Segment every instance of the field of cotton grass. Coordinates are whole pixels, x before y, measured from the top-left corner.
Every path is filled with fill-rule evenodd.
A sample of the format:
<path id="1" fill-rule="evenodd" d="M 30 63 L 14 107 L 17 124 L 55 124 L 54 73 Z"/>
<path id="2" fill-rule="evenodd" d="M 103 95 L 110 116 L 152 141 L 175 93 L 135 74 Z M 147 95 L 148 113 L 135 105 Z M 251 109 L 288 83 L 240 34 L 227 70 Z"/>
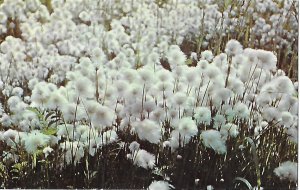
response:
<path id="1" fill-rule="evenodd" d="M 91 188 L 169 190 L 174 189 L 265 189 L 297 189 L 298 111 L 298 0 L 43 0 L 3 0 L 0 6 L 0 188 Z"/>

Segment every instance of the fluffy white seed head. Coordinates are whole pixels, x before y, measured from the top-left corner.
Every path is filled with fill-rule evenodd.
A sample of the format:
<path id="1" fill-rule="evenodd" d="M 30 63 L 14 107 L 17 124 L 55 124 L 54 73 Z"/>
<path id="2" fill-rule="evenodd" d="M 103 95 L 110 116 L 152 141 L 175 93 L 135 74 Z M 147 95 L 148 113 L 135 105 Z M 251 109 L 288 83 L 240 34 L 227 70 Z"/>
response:
<path id="1" fill-rule="evenodd" d="M 294 182 L 297 182 L 297 166 L 298 164 L 294 162 L 288 161 L 281 163 L 280 166 L 274 169 L 274 173 L 281 179 L 287 179 Z"/>
<path id="2" fill-rule="evenodd" d="M 146 151 L 146 150 L 141 149 L 137 151 L 133 154 L 133 161 L 134 165 L 136 165 L 140 167 L 142 167 L 146 169 L 152 169 L 155 165 L 155 156 L 152 154 Z"/>
<path id="3" fill-rule="evenodd" d="M 141 140 L 146 140 L 150 142 L 151 143 L 156 143 L 160 142 L 161 136 L 161 129 L 160 125 L 159 125 L 155 122 L 151 120 L 147 119 L 143 120 L 144 121 L 134 123 L 133 125 L 138 135 Z"/>
<path id="4" fill-rule="evenodd" d="M 210 148 L 214 149 L 217 153 L 221 154 L 225 154 L 227 151 L 226 152 L 226 147 L 225 143 L 222 138 L 220 132 L 215 130 L 206 130 L 201 133 L 201 137 L 205 146 L 209 148 Z"/>
<path id="5" fill-rule="evenodd" d="M 225 48 L 225 52 L 230 56 L 238 55 L 238 54 L 242 53 L 243 49 L 242 45 L 236 40 L 231 40 L 229 41 L 228 41 Z"/>
<path id="6" fill-rule="evenodd" d="M 32 131 L 28 136 L 24 136 L 22 140 L 24 141 L 26 151 L 30 154 L 34 154 L 36 152 L 39 147 L 42 147 L 48 144 L 50 139 L 50 137 L 41 133 L 38 131 Z"/>
<path id="7" fill-rule="evenodd" d="M 202 52 L 201 53 L 201 59 L 206 60 L 210 62 L 212 61 L 214 57 L 212 52 L 210 50 L 206 50 Z"/>
<path id="8" fill-rule="evenodd" d="M 196 108 L 194 116 L 197 122 L 198 123 L 202 123 L 207 125 L 210 124 L 211 120 L 211 112 L 209 108 L 207 107 L 200 107 Z"/>
<path id="9" fill-rule="evenodd" d="M 97 108 L 96 112 L 94 114 L 91 119 L 92 123 L 94 126 L 103 128 L 107 126 L 111 126 L 113 123 L 115 119 L 115 114 L 113 110 L 106 106 L 98 105 Z"/>
<path id="10" fill-rule="evenodd" d="M 173 70 L 177 67 L 181 65 L 184 65 L 186 60 L 186 56 L 179 48 L 178 50 L 179 46 L 178 48 L 173 48 L 172 50 L 172 48 L 168 51 L 167 56 L 168 61 L 172 70 Z"/>
<path id="11" fill-rule="evenodd" d="M 197 125 L 196 124 L 194 120 L 193 121 L 191 117 L 185 117 L 181 119 L 180 119 L 178 124 L 178 128 L 177 129 L 182 136 L 183 137 L 191 137 L 197 135 L 198 131 Z"/>
<path id="12" fill-rule="evenodd" d="M 159 190 L 157 189 L 162 190 L 170 190 L 169 183 L 165 181 L 153 181 L 148 188 L 150 190 Z"/>

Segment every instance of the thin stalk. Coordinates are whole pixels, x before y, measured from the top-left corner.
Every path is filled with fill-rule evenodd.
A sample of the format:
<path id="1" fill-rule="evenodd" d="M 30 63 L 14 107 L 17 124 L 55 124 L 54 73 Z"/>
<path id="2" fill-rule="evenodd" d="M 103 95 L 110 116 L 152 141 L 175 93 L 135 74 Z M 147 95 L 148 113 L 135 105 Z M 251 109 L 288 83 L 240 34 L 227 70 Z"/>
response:
<path id="1" fill-rule="evenodd" d="M 256 146 L 253 140 L 249 137 L 246 138 L 248 142 L 249 142 L 251 146 L 251 150 L 253 158 L 254 164 L 255 162 L 255 167 L 257 179 L 257 184 L 258 190 L 260 190 L 261 184 L 261 176 L 260 172 L 259 163 L 256 147 Z"/>

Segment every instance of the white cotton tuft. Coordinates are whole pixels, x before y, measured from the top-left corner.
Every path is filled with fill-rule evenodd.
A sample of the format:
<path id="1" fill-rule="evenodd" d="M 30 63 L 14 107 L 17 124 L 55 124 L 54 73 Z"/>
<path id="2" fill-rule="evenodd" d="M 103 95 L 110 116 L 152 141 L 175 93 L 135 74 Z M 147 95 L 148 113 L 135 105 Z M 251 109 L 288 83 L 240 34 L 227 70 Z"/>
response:
<path id="1" fill-rule="evenodd" d="M 277 58 L 275 54 L 269 51 L 259 49 L 255 50 L 257 49 L 246 48 L 243 53 L 244 55 L 248 57 L 248 59 L 249 63 L 254 64 L 252 65 L 258 67 L 256 68 L 261 68 L 268 71 L 272 71 L 276 69 Z"/>
<path id="2" fill-rule="evenodd" d="M 211 120 L 211 112 L 209 108 L 207 107 L 199 107 L 197 108 L 196 108 L 194 116 L 197 123 L 202 123 L 207 125 L 210 124 Z"/>
<path id="3" fill-rule="evenodd" d="M 150 142 L 151 143 L 155 143 L 155 144 L 159 142 L 161 138 L 161 129 L 160 125 L 159 125 L 155 122 L 151 120 L 147 119 L 144 120 L 140 122 L 137 122 L 133 123 L 134 128 L 137 133 L 139 138 L 142 140 L 146 140 Z"/>
<path id="4" fill-rule="evenodd" d="M 290 78 L 289 78 L 286 76 L 280 76 L 278 77 L 271 81 L 271 82 L 275 84 L 274 85 L 276 89 L 277 92 L 279 93 L 292 95 L 295 91 L 294 85 Z"/>
<path id="5" fill-rule="evenodd" d="M 46 146 L 49 142 L 50 141 L 50 137 L 46 135 L 41 133 L 38 131 L 31 131 L 31 133 L 26 136 L 24 136 L 22 140 L 24 141 L 26 151 L 30 154 L 34 154 L 40 146 L 41 147 Z"/>
<path id="6" fill-rule="evenodd" d="M 13 87 L 12 94 L 12 95 L 17 96 L 21 98 L 23 94 L 24 89 L 23 91 L 23 89 L 19 87 L 15 87 L 14 89 Z"/>
<path id="7" fill-rule="evenodd" d="M 96 110 L 91 119 L 91 121 L 94 126 L 103 128 L 107 126 L 111 126 L 113 123 L 115 119 L 115 114 L 114 110 L 113 110 L 106 106 L 98 105 Z"/>
<path id="8" fill-rule="evenodd" d="M 287 179 L 294 182 L 297 182 L 297 166 L 298 164 L 294 162 L 288 161 L 281 163 L 280 166 L 274 169 L 274 173 L 281 179 Z"/>
<path id="9" fill-rule="evenodd" d="M 157 74 L 156 72 L 158 78 L 160 82 L 167 82 L 172 80 L 172 75 L 170 71 L 165 69 L 163 69 L 158 71 L 157 70 Z"/>
<path id="10" fill-rule="evenodd" d="M 67 100 L 59 91 L 55 91 L 51 93 L 49 100 L 46 105 L 47 108 L 52 109 L 60 108 L 64 106 L 67 102 Z"/>
<path id="11" fill-rule="evenodd" d="M 179 48 L 170 48 L 170 49 L 167 54 L 166 56 L 170 65 L 171 69 L 173 70 L 177 67 L 181 65 L 184 65 L 186 60 L 186 55 L 182 52 L 178 46 L 177 47 Z"/>
<path id="12" fill-rule="evenodd" d="M 148 113 L 149 113 L 155 110 L 156 106 L 155 102 L 153 101 L 148 101 L 144 103 L 144 110 Z"/>
<path id="13" fill-rule="evenodd" d="M 84 108 L 83 108 L 75 103 L 68 103 L 65 105 L 63 105 L 61 109 L 63 117 L 65 121 L 72 121 L 76 119 L 77 120 L 81 119 L 84 114 L 85 114 L 84 112 Z"/>
<path id="14" fill-rule="evenodd" d="M 191 52 L 190 58 L 197 61 L 198 59 L 197 53 L 195 52 Z"/>
<path id="15" fill-rule="evenodd" d="M 235 104 L 233 110 L 233 111 L 236 115 L 237 118 L 242 119 L 248 119 L 250 116 L 250 110 L 249 110 L 247 105 L 243 103 L 239 102 Z"/>
<path id="16" fill-rule="evenodd" d="M 148 188 L 150 190 L 170 190 L 169 183 L 165 181 L 155 181 L 153 182 L 152 182 Z"/>
<path id="17" fill-rule="evenodd" d="M 297 144 L 298 142 L 298 127 L 292 126 L 294 127 L 289 127 L 286 132 L 288 135 L 288 139 L 292 142 Z"/>
<path id="18" fill-rule="evenodd" d="M 142 83 L 146 83 L 148 84 L 152 82 L 153 82 L 154 78 L 153 77 L 153 71 L 145 67 L 144 67 L 141 69 L 137 70 Z"/>
<path id="19" fill-rule="evenodd" d="M 187 137 L 189 138 L 193 136 L 197 135 L 198 131 L 197 125 L 196 124 L 194 120 L 190 117 L 185 117 L 179 120 L 177 131 L 178 130 L 181 136 L 186 138 Z"/>
<path id="20" fill-rule="evenodd" d="M 199 71 L 198 71 L 192 67 L 188 67 L 185 69 L 184 76 L 185 78 L 187 83 L 190 85 L 193 85 L 197 83 L 198 86 L 199 82 L 198 84 L 199 79 L 198 74 L 199 76 Z"/>
<path id="21" fill-rule="evenodd" d="M 225 102 L 229 100 L 229 99 L 233 94 L 231 90 L 227 88 L 217 88 L 219 89 L 214 90 L 214 92 L 212 96 L 212 100 L 215 106 L 218 106 L 219 105 L 223 102 Z"/>
<path id="22" fill-rule="evenodd" d="M 226 140 L 228 136 L 228 135 L 235 138 L 239 134 L 238 127 L 238 126 L 232 123 L 228 123 L 224 125 L 221 128 L 220 132 L 224 140 Z"/>
<path id="23" fill-rule="evenodd" d="M 238 55 L 238 54 L 242 53 L 243 49 L 242 45 L 237 40 L 231 39 L 233 40 L 229 40 L 226 45 L 225 50 L 226 53 L 230 56 Z"/>
<path id="24" fill-rule="evenodd" d="M 258 64 L 261 65 L 261 68 L 264 68 L 268 70 L 275 70 L 276 68 L 277 59 L 276 55 L 273 55 L 275 54 L 269 51 L 258 49 L 257 52 Z"/>
<path id="25" fill-rule="evenodd" d="M 102 136 L 99 138 L 101 138 L 100 145 L 106 145 L 117 141 L 118 140 L 118 136 L 115 130 L 109 130 L 105 132 L 104 132 Z"/>
<path id="26" fill-rule="evenodd" d="M 158 122 L 162 121 L 165 117 L 165 113 L 163 109 L 159 107 L 157 107 L 152 113 L 151 111 L 150 118 L 151 120 L 158 121 Z"/>
<path id="27" fill-rule="evenodd" d="M 212 51 L 208 50 L 204 50 L 206 51 L 201 52 L 201 58 L 202 60 L 206 60 L 210 62 L 212 61 L 214 57 Z"/>
<path id="28" fill-rule="evenodd" d="M 218 154 L 225 154 L 227 152 L 225 143 L 221 136 L 220 132 L 215 130 L 206 130 L 201 133 L 201 137 L 205 146 L 209 148 L 211 148 L 215 150 Z"/>
<path id="29" fill-rule="evenodd" d="M 171 137 L 169 141 L 169 145 L 170 145 L 172 151 L 176 150 L 178 147 L 182 147 L 190 141 L 191 137 L 189 136 L 182 136 L 178 130 L 173 130 L 171 133 Z"/>
<path id="30" fill-rule="evenodd" d="M 56 133 L 58 138 L 61 139 L 61 137 L 67 137 L 71 139 L 73 139 L 73 135 L 71 134 L 73 134 L 74 126 L 71 124 L 62 124 L 57 126 L 57 131 Z"/>
<path id="31" fill-rule="evenodd" d="M 205 71 L 208 67 L 209 64 L 207 60 L 200 60 L 197 64 L 197 68 L 199 69 L 200 73 L 205 72 Z"/>
<path id="32" fill-rule="evenodd" d="M 218 128 L 225 124 L 226 123 L 226 119 L 223 115 L 219 114 L 218 114 L 214 116 L 213 120 L 214 122 L 214 126 L 213 127 L 217 129 Z"/>
<path id="33" fill-rule="evenodd" d="M 80 76 L 82 77 L 77 78 L 74 82 L 77 95 L 81 97 L 91 98 L 95 96 L 95 86 L 91 80 L 86 77 Z"/>
<path id="34" fill-rule="evenodd" d="M 242 95 L 244 93 L 245 89 L 244 83 L 238 78 L 236 77 L 229 77 L 228 82 L 228 88 L 234 93 L 237 95 Z"/>
<path id="35" fill-rule="evenodd" d="M 32 91 L 31 99 L 32 103 L 34 103 L 36 105 L 42 105 L 46 103 L 49 99 L 50 93 L 48 88 L 47 87 L 48 84 L 45 82 L 41 82 L 35 85 L 33 90 Z"/>
<path id="36" fill-rule="evenodd" d="M 176 106 L 180 106 L 184 105 L 185 101 L 186 103 L 187 98 L 186 94 L 182 92 L 176 92 L 173 96 L 173 102 Z"/>
<path id="37" fill-rule="evenodd" d="M 294 120 L 293 116 L 290 112 L 286 111 L 282 112 L 281 113 L 281 124 L 285 126 L 285 127 L 289 127 L 293 124 Z"/>
<path id="38" fill-rule="evenodd" d="M 94 114 L 96 113 L 97 109 L 99 104 L 98 103 L 96 100 L 87 100 L 89 101 L 85 101 L 84 104 L 86 112 L 86 114 L 90 117 Z"/>
<path id="39" fill-rule="evenodd" d="M 140 144 L 135 141 L 131 142 L 131 144 L 129 146 L 130 151 L 133 153 L 134 153 L 134 152 L 139 150 Z"/>
<path id="40" fill-rule="evenodd" d="M 90 17 L 89 13 L 85 12 L 87 11 L 83 11 L 79 14 L 79 18 L 83 21 L 86 22 L 90 21 Z"/>
<path id="41" fill-rule="evenodd" d="M 268 121 L 277 121 L 279 120 L 281 116 L 281 112 L 279 112 L 277 108 L 270 106 L 264 108 L 262 113 L 263 113 L 262 115 L 265 120 Z"/>
<path id="42" fill-rule="evenodd" d="M 48 156 L 48 155 L 54 150 L 50 147 L 48 146 L 43 149 L 43 154 L 44 152 L 46 159 Z"/>
<path id="43" fill-rule="evenodd" d="M 134 165 L 136 165 L 140 167 L 142 167 L 146 169 L 152 169 L 155 165 L 155 156 L 152 154 L 142 149 L 141 149 L 137 151 L 133 154 L 133 161 Z"/>
<path id="44" fill-rule="evenodd" d="M 67 164 L 71 164 L 72 160 L 74 161 L 74 166 L 75 165 L 79 162 L 84 155 L 84 144 L 81 142 L 75 141 L 73 142 L 68 141 L 60 143 L 60 147 L 64 152 L 65 150 L 65 157 L 64 157 L 67 163 Z M 74 157 L 74 160 L 73 159 Z"/>

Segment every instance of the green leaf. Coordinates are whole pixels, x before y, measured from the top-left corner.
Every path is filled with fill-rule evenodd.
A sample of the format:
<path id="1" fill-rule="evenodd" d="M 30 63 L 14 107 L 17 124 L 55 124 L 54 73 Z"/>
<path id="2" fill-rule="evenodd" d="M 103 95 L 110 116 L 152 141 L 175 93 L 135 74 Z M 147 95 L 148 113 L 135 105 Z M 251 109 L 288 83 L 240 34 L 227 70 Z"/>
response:
<path id="1" fill-rule="evenodd" d="M 43 155 L 43 150 L 39 149 L 40 150 L 37 150 L 35 154 L 36 154 L 36 157 Z"/>
<path id="2" fill-rule="evenodd" d="M 25 161 L 26 162 L 17 163 L 12 166 L 13 169 L 10 171 L 14 172 L 18 172 L 21 171 L 27 166 L 27 162 Z"/>
<path id="3" fill-rule="evenodd" d="M 187 65 L 192 65 L 193 62 L 192 59 L 187 59 L 186 62 Z"/>
<path id="4" fill-rule="evenodd" d="M 53 120 L 48 123 L 48 127 L 51 127 L 51 125 L 56 124 L 58 122 L 59 122 L 60 119 L 56 119 L 58 120 Z"/>
<path id="5" fill-rule="evenodd" d="M 4 177 L 6 172 L 5 166 L 1 161 L 0 164 L 0 177 L 3 178 Z"/>
<path id="6" fill-rule="evenodd" d="M 56 134 L 57 130 L 56 128 L 50 127 L 48 128 L 44 128 L 40 131 L 44 134 L 47 135 L 52 135 Z"/>
<path id="7" fill-rule="evenodd" d="M 39 114 L 39 110 L 38 112 L 37 108 L 31 107 L 27 107 L 26 109 L 33 112 L 37 114 Z"/>
<path id="8" fill-rule="evenodd" d="M 44 120 L 44 116 L 43 115 L 37 108 L 31 107 L 27 107 L 27 110 L 34 112 L 38 117 L 40 121 L 43 121 Z"/>

